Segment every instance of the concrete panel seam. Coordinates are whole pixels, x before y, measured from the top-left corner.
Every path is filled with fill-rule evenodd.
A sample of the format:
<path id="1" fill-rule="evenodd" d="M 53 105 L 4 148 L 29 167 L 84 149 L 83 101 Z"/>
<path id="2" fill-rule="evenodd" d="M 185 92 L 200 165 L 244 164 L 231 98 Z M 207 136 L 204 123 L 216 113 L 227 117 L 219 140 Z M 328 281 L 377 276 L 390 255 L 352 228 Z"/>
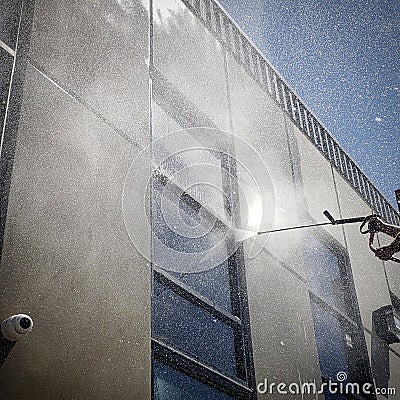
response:
<path id="1" fill-rule="evenodd" d="M 106 118 L 99 112 L 97 111 L 81 98 L 71 91 L 61 86 L 62 85 L 58 82 L 47 73 L 44 68 L 38 65 L 29 57 L 28 61 L 32 68 L 40 74 L 59 90 L 69 97 L 75 102 L 79 104 L 83 107 L 94 116 L 99 119 L 110 128 L 115 133 L 124 139 L 130 144 L 139 149 L 141 149 L 140 145 L 133 138 L 128 135 L 121 129 L 117 127 Z"/>

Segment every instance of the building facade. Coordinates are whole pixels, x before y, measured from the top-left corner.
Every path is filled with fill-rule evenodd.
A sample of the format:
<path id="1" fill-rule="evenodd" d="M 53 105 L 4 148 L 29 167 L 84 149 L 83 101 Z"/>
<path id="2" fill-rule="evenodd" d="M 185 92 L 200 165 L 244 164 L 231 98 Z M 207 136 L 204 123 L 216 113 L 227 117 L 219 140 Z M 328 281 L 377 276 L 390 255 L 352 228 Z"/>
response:
<path id="1" fill-rule="evenodd" d="M 254 236 L 249 232 L 324 222 L 323 210 L 329 210 L 337 219 L 378 213 L 387 222 L 400 225 L 399 215 L 215 0 L 93 0 L 53 2 L 45 0 L 1 0 L 0 22 L 1 98 L 1 218 L 0 319 L 22 312 L 34 318 L 33 332 L 12 345 L 1 339 L 0 398 L 9 399 L 236 399 L 396 399 L 400 392 L 400 339 L 387 326 L 400 320 L 400 270 L 393 261 L 380 262 L 368 248 L 368 238 L 360 234 L 358 225 L 326 226 Z M 357 386 L 360 392 L 335 393 L 328 383 Z M 312 382 L 320 393 L 295 391 Z M 389 239 L 379 235 L 380 245 Z"/>

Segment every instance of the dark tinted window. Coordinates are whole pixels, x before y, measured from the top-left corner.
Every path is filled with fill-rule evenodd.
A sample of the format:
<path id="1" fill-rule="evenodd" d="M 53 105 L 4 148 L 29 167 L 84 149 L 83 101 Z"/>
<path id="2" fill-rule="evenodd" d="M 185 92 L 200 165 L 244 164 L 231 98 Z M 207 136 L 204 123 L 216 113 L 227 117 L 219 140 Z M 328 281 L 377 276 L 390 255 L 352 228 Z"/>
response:
<path id="1" fill-rule="evenodd" d="M 343 249 L 327 236 L 321 238 L 321 242 L 315 237 L 309 238 L 305 247 L 306 263 L 308 267 L 308 280 L 315 334 L 321 372 L 323 378 L 338 382 L 347 382 L 363 384 L 367 382 L 372 383 L 372 377 L 370 371 L 370 366 L 360 314 L 355 294 L 355 289 L 350 269 L 347 265 L 347 258 Z M 337 378 L 339 373 L 345 373 L 347 378 L 343 381 Z M 330 399 L 341 400 L 340 395 L 326 396 Z"/>
<path id="2" fill-rule="evenodd" d="M 231 312 L 231 303 L 229 281 L 228 262 L 224 262 L 224 263 L 207 271 L 188 274 L 184 274 L 172 273 L 173 276 L 177 278 L 183 283 L 191 287 L 197 292 L 208 299 L 213 303 L 226 310 Z"/>
<path id="3" fill-rule="evenodd" d="M 231 300 L 227 251 L 226 246 L 217 246 L 223 239 L 223 232 L 217 228 L 212 228 L 208 235 L 197 238 L 192 238 L 180 235 L 178 229 L 172 225 L 176 221 L 186 224 L 188 228 L 199 225 L 204 218 L 201 214 L 201 206 L 197 203 L 191 202 L 187 199 L 178 198 L 175 194 L 171 193 L 159 182 L 155 180 L 153 184 L 152 206 L 153 214 L 153 234 L 159 241 L 153 239 L 153 262 L 163 268 L 168 266 L 168 272 L 181 281 L 212 302 L 228 311 L 231 311 Z M 181 263 L 185 262 L 186 254 L 204 252 L 204 256 L 200 258 L 202 263 L 206 267 L 198 268 L 196 264 L 187 269 L 181 267 Z M 213 249 L 214 255 L 225 261 L 215 264 L 209 249 Z M 170 252 L 164 252 L 163 245 L 176 251 Z M 208 269 L 206 263 L 211 263 Z M 182 269 L 187 273 L 181 273 Z M 175 267 L 177 272 L 173 272 Z"/>
<path id="4" fill-rule="evenodd" d="M 153 362 L 154 390 L 154 399 L 157 400 L 229 400 L 233 398 L 206 385 L 188 376 L 177 371 L 158 362 Z"/>
<path id="5" fill-rule="evenodd" d="M 154 283 L 153 302 L 153 337 L 157 338 L 173 346 L 177 349 L 228 374 L 232 375 L 236 375 L 236 368 L 234 342 L 234 332 L 232 328 L 180 296 L 161 284 L 156 279 Z"/>
<path id="6" fill-rule="evenodd" d="M 242 258 L 232 253 L 234 243 L 228 232 L 231 219 L 237 205 L 232 199 L 235 190 L 228 173 L 234 174 L 236 170 L 233 159 L 228 161 L 220 145 L 226 143 L 212 130 L 213 123 L 165 78 L 160 71 L 155 71 L 153 81 L 152 128 L 152 162 L 151 201 L 153 286 L 152 311 L 152 343 L 154 360 L 161 360 L 169 367 L 163 367 L 163 380 L 157 372 L 159 368 L 155 361 L 153 388 L 154 399 L 231 399 L 215 388 L 231 394 L 236 393 L 243 399 L 253 398 L 254 391 L 241 388 L 237 378 L 253 388 L 255 384 L 251 353 L 246 300 L 242 293 Z M 211 129 L 208 136 L 204 130 Z M 178 373 L 171 367 L 183 372 Z"/>
<path id="7" fill-rule="evenodd" d="M 153 232 L 156 237 L 169 248 L 184 254 L 189 253 L 199 253 L 206 252 L 213 249 L 220 241 L 224 239 L 224 231 L 218 229 L 218 226 L 213 221 L 201 216 L 202 206 L 194 200 L 190 201 L 190 196 L 179 193 L 175 193 L 156 181 L 153 185 L 152 207 L 153 213 Z M 196 235 L 191 235 L 191 231 L 197 226 L 202 234 Z M 154 251 L 155 262 L 157 263 L 157 251 Z M 163 252 L 159 257 L 166 257 Z M 226 255 L 226 247 L 223 256 Z"/>
<path id="8" fill-rule="evenodd" d="M 325 400 L 349 400 L 343 395 L 339 394 L 335 394 L 331 393 L 325 387 L 324 390 L 324 396 Z"/>
<path id="9" fill-rule="evenodd" d="M 338 319 L 324 310 L 317 303 L 311 302 L 314 322 L 315 335 L 319 358 L 321 374 L 326 377 L 335 380 L 338 373 L 343 372 L 348 373 L 346 354 L 347 354 L 345 336 L 342 325 Z"/>
<path id="10" fill-rule="evenodd" d="M 335 253 L 315 239 L 310 237 L 305 247 L 305 253 L 307 261 L 308 283 L 310 290 L 330 305 L 340 309 L 342 312 L 347 313 L 347 309 L 344 298 L 344 291 L 343 266 L 342 262 Z"/>

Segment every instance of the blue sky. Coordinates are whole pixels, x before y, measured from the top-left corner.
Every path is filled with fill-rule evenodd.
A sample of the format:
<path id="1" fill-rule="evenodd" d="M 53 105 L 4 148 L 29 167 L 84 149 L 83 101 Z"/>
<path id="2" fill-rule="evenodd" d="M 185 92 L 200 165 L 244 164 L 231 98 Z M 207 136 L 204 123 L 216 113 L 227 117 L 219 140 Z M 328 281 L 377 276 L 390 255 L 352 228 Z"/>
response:
<path id="1" fill-rule="evenodd" d="M 400 1 L 396 0 L 254 0 L 246 2 L 242 0 L 220 0 L 220 2 L 303 100 L 384 195 L 395 205 L 394 189 L 400 188 L 400 123 L 399 119 L 400 81 Z"/>

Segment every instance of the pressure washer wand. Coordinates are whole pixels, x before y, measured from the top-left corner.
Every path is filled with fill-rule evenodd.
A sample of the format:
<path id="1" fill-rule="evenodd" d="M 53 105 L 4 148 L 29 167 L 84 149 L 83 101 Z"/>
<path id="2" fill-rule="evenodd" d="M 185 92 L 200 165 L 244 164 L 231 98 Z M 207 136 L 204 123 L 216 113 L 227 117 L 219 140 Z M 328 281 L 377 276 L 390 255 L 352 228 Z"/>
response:
<path id="1" fill-rule="evenodd" d="M 326 216 L 330 222 L 312 224 L 290 227 L 283 228 L 277 229 L 257 232 L 257 236 L 262 234 L 279 232 L 293 230 L 307 228 L 322 226 L 331 225 L 339 225 L 353 223 L 358 223 L 366 221 L 366 217 L 360 217 L 350 218 L 335 220 L 331 214 L 326 210 L 322 213 Z"/>
<path id="2" fill-rule="evenodd" d="M 332 225 L 346 224 L 353 223 L 357 223 L 361 222 L 363 223 L 369 220 L 371 216 L 368 216 L 348 218 L 336 220 L 333 217 L 326 209 L 323 213 L 329 220 Z"/>
<path id="3" fill-rule="evenodd" d="M 283 228 L 271 230 L 257 232 L 257 235 L 261 235 L 262 234 L 279 232 L 293 230 L 307 228 L 316 227 L 318 226 L 333 225 L 329 222 L 324 222 L 326 223 L 321 223 L 305 225 L 290 227 Z"/>
<path id="4" fill-rule="evenodd" d="M 374 225 L 373 221 L 376 215 L 371 215 L 364 217 L 360 217 L 341 219 L 337 220 L 326 210 L 322 212 L 327 218 L 330 222 L 312 224 L 290 227 L 282 228 L 273 230 L 256 232 L 256 235 L 293 230 L 298 229 L 308 228 L 329 225 L 341 225 L 353 223 L 361 223 L 360 230 L 361 234 L 370 234 L 369 242 L 369 246 L 372 252 L 376 253 L 377 251 L 373 244 L 374 240 L 374 236 L 378 231 Z M 395 262 L 400 263 L 400 259 L 391 256 L 390 260 Z M 367 226 L 366 229 L 363 227 Z"/>

